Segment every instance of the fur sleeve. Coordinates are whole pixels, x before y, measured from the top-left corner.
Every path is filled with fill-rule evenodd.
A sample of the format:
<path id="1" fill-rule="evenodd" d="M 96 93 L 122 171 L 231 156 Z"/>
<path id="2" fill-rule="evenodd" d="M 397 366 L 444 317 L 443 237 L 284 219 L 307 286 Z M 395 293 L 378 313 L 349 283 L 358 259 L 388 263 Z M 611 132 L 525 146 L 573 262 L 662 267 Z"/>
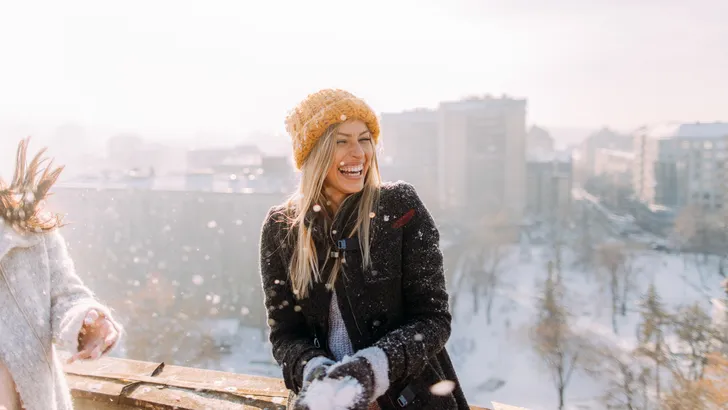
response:
<path id="1" fill-rule="evenodd" d="M 76 274 L 74 264 L 68 252 L 64 238 L 63 239 L 57 228 L 44 236 L 48 258 L 51 288 L 51 323 L 54 340 L 59 346 L 72 352 L 78 351 L 78 335 L 83 325 L 83 321 L 89 309 L 95 309 L 111 321 L 117 331 L 121 334 L 123 329 L 113 318 L 109 309 L 99 302 Z"/>

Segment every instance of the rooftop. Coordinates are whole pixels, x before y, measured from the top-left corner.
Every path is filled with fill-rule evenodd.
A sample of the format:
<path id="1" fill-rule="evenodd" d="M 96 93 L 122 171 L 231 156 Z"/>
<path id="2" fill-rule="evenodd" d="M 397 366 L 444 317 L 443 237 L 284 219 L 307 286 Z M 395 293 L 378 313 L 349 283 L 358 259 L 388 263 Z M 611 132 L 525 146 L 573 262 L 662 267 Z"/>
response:
<path id="1" fill-rule="evenodd" d="M 721 138 L 728 137 L 728 123 L 724 122 L 702 123 L 699 122 L 691 123 L 667 122 L 641 127 L 635 131 L 636 133 L 658 139 L 685 138 L 697 138 L 701 139 L 714 138 Z"/>

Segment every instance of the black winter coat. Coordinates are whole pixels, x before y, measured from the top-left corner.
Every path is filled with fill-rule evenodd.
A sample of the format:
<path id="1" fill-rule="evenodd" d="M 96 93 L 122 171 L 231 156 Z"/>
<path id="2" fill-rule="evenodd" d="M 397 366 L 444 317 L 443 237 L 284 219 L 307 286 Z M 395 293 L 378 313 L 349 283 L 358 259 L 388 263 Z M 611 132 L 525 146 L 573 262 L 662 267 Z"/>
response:
<path id="1" fill-rule="evenodd" d="M 403 182 L 383 184 L 380 199 L 371 226 L 371 267 L 363 270 L 361 252 L 356 242 L 341 243 L 344 233 L 350 232 L 355 225 L 360 193 L 345 198 L 327 233 L 314 212 L 308 215 L 321 266 L 325 265 L 325 252 L 331 247 L 346 261 L 335 285 L 340 310 L 355 351 L 371 346 L 378 346 L 384 350 L 389 359 L 390 388 L 377 402 L 383 410 L 404 408 L 419 409 L 469 409 L 445 346 L 451 331 L 451 315 L 448 308 L 448 294 L 446 290 L 442 254 L 439 248 L 439 233 L 431 216 L 411 185 Z M 302 372 L 307 361 L 317 356 L 333 358 L 326 345 L 331 295 L 325 284 L 332 264 L 326 264 L 322 270 L 322 283 L 315 283 L 306 299 L 296 300 L 289 282 L 288 269 L 296 238 L 295 230 L 289 233 L 286 210 L 282 205 L 270 209 L 262 228 L 260 267 L 274 357 L 281 366 L 286 387 L 297 394 L 302 386 Z M 457 383 L 454 391 L 444 396 L 432 395 L 429 388 L 443 379 Z"/>

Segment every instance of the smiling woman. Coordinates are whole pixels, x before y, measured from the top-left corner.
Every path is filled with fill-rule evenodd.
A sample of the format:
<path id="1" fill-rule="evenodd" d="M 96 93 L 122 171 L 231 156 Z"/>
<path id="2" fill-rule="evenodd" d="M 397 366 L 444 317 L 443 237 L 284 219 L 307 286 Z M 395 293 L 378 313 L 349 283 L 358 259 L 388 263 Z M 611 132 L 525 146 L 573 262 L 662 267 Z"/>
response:
<path id="1" fill-rule="evenodd" d="M 260 265 L 274 357 L 281 366 L 286 387 L 292 391 L 291 407 L 298 410 L 351 410 L 412 408 L 421 409 L 468 409 L 467 404 L 445 346 L 450 334 L 451 323 L 438 231 L 432 218 L 412 186 L 404 182 L 381 183 L 375 148 L 379 138 L 379 123 L 374 111 L 362 100 L 344 90 L 326 89 L 308 96 L 288 116 L 286 126 L 292 138 L 295 162 L 302 173 L 299 189 L 284 204 L 271 208 L 264 222 L 261 236 Z"/>
<path id="2" fill-rule="evenodd" d="M 363 121 L 356 119 L 347 121 L 337 126 L 334 132 L 336 140 L 336 146 L 333 156 L 333 160 L 327 172 L 325 185 L 326 195 L 336 203 L 341 203 L 344 197 L 363 190 L 366 174 L 365 170 L 369 170 L 374 153 L 371 133 Z"/>

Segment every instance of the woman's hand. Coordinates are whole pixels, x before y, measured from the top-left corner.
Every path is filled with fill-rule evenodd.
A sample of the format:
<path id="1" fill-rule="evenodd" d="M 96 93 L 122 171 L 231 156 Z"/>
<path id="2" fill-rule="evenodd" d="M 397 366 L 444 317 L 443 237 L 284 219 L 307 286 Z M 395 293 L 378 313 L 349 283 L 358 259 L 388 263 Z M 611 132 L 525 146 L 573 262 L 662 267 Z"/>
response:
<path id="1" fill-rule="evenodd" d="M 372 402 L 385 393 L 389 387 L 388 368 L 388 360 L 385 353 L 379 348 L 371 347 L 362 350 L 350 357 L 346 357 L 341 361 L 328 367 L 325 377 L 316 377 L 304 387 L 294 405 L 294 410 L 367 410 Z"/>
<path id="2" fill-rule="evenodd" d="M 73 355 L 68 361 L 68 364 L 78 360 L 88 359 L 93 360 L 98 359 L 101 355 L 109 350 L 117 341 L 119 337 L 119 333 L 111 321 L 101 313 L 95 309 L 91 309 L 87 313 L 83 323 L 83 326 L 78 336 L 78 352 Z"/>

